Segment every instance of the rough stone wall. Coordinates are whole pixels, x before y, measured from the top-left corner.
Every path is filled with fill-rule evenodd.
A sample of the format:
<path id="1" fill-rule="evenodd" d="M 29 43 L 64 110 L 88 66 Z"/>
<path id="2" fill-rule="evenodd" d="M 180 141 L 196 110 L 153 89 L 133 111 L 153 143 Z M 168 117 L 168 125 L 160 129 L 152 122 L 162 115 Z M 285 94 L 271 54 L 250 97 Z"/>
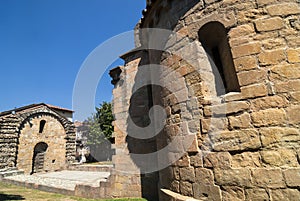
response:
<path id="1" fill-rule="evenodd" d="M 113 112 L 115 120 L 113 123 L 114 127 L 114 131 L 115 141 L 114 147 L 116 151 L 115 155 L 113 156 L 114 170 L 113 175 L 110 180 L 111 180 L 111 190 L 110 194 L 115 197 L 141 197 L 142 195 L 140 175 L 138 169 L 136 165 L 130 157 L 129 152 L 127 145 L 127 119 L 129 114 L 130 98 L 132 94 L 132 88 L 134 84 L 134 80 L 137 70 L 138 65 L 141 57 L 133 55 L 130 57 L 130 61 L 123 67 L 118 67 L 121 74 L 115 75 L 117 79 L 120 79 L 115 85 L 113 92 Z"/>
<path id="2" fill-rule="evenodd" d="M 167 136 L 193 134 L 197 135 L 197 141 L 192 143 L 190 148 L 182 158 L 166 170 L 161 171 L 160 178 L 162 187 L 179 194 L 205 200 L 297 200 L 300 196 L 299 188 L 300 184 L 299 151 L 300 134 L 299 129 L 299 90 L 300 78 L 299 50 L 299 19 L 300 7 L 298 1 L 266 1 L 262 0 L 252 1 L 241 1 L 226 0 L 222 1 L 186 1 L 158 2 L 154 3 L 143 21 L 143 27 L 153 26 L 171 29 L 177 32 L 182 37 L 166 49 L 173 54 L 163 55 L 161 64 L 168 66 L 180 74 L 184 80 L 185 85 L 177 88 L 175 83 L 183 83 L 162 73 L 162 82 L 174 84 L 166 85 L 171 87 L 177 97 L 186 97 L 185 101 L 177 101 L 173 94 L 161 97 L 169 114 L 165 131 Z M 201 71 L 208 62 L 203 49 L 198 41 L 198 32 L 201 27 L 211 21 L 219 21 L 227 28 L 229 42 L 241 91 L 240 93 L 229 93 L 219 97 L 214 97 L 215 93 L 211 93 L 208 89 L 210 83 L 205 83 L 205 76 L 211 76 L 211 71 Z"/>
<path id="3" fill-rule="evenodd" d="M 49 109 L 49 108 L 43 105 L 39 105 L 39 106 L 20 111 L 13 114 L 8 114 L 0 117 L 0 133 L 1 137 L 0 142 L 0 152 L 1 156 L 0 163 L 0 168 L 6 168 L 17 167 L 25 170 L 26 173 L 31 173 L 32 165 L 32 157 L 35 145 L 40 142 L 44 142 L 48 144 L 48 149 L 45 160 L 44 169 L 46 171 L 51 171 L 60 169 L 68 163 L 71 163 L 75 161 L 75 132 L 73 123 Z M 43 133 L 39 133 L 40 120 L 46 120 L 46 122 Z"/>
<path id="4" fill-rule="evenodd" d="M 254 1 L 234 0 L 225 0 L 183 1 L 176 0 L 172 1 L 154 1 L 149 4 L 140 25 L 141 28 L 153 27 L 173 30 L 180 36 L 175 39 L 168 41 L 160 63 L 180 75 L 179 79 L 174 79 L 173 75 L 164 69 L 160 72 L 162 85 L 168 87 L 173 93 L 162 90 L 161 96 L 154 96 L 154 102 L 163 102 L 167 115 L 166 125 L 164 129 L 164 135 L 157 138 L 157 146 L 158 150 L 166 146 L 167 142 L 174 140 L 174 136 L 180 136 L 182 144 L 178 143 L 178 152 L 170 150 L 169 159 L 174 158 L 184 150 L 183 156 L 170 166 L 160 171 L 158 186 L 162 189 L 160 200 L 179 200 L 184 196 L 192 197 L 201 200 L 298 200 L 300 196 L 300 142 L 299 119 L 300 63 L 299 39 L 300 33 L 300 9 L 299 2 L 295 0 L 258 0 Z M 231 53 L 241 92 L 228 93 L 221 96 L 216 96 L 214 82 L 216 78 L 206 53 L 199 40 L 198 31 L 206 24 L 213 21 L 220 22 L 226 29 Z M 116 90 L 113 95 L 125 97 L 126 101 L 122 102 L 122 114 L 128 115 L 128 101 L 131 95 L 121 90 L 129 91 L 134 83 L 141 80 L 127 79 L 125 86 Z M 134 76 L 139 70 L 132 72 L 128 65 L 136 60 L 128 57 L 122 76 L 127 74 L 127 70 Z M 125 145 L 127 133 L 122 133 L 118 143 Z M 144 52 L 145 56 L 140 56 L 142 62 L 145 57 L 153 58 L 150 53 Z M 191 135 L 195 140 L 188 143 L 189 147 L 185 147 L 185 140 L 189 141 Z M 158 62 L 156 57 L 153 62 Z"/>
<path id="5" fill-rule="evenodd" d="M 34 154 L 34 148 L 38 143 L 43 142 L 48 145 L 44 158 L 44 171 L 52 171 L 59 170 L 64 168 L 66 164 L 66 134 L 64 129 L 60 122 L 52 116 L 48 116 L 44 114 L 44 115 L 33 117 L 30 122 L 26 122 L 20 132 L 17 160 L 17 168 L 24 170 L 24 172 L 28 174 L 32 172 L 32 166 Z M 39 132 L 40 123 L 42 120 L 46 121 L 45 127 L 42 133 Z"/>

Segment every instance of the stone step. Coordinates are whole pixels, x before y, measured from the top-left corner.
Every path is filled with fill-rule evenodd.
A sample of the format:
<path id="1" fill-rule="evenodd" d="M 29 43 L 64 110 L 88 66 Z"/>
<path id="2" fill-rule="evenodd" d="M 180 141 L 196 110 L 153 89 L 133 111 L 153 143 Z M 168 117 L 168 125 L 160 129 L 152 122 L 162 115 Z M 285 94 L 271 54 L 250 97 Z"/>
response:
<path id="1" fill-rule="evenodd" d="M 74 164 L 70 166 L 69 165 L 68 170 L 84 171 L 93 172 L 110 172 L 111 170 L 114 166 L 111 164 L 96 165 L 80 164 Z"/>
<path id="2" fill-rule="evenodd" d="M 9 171 L 12 170 L 19 170 L 15 167 L 11 168 L 0 169 L 0 173 L 3 172 Z"/>
<path id="3" fill-rule="evenodd" d="M 15 169 L 8 169 L 10 170 L 0 172 L 0 180 L 7 177 L 13 176 L 20 175 L 24 174 L 24 171 Z"/>
<path id="4" fill-rule="evenodd" d="M 76 195 L 76 191 L 84 191 L 90 189 L 100 192 L 101 187 L 107 182 L 110 175 L 110 172 L 92 172 L 72 171 L 68 171 L 64 170 L 66 171 L 48 173 L 28 175 L 22 175 L 10 176 L 3 178 L 2 182 L 15 185 L 22 186 L 29 188 L 50 192 L 68 195 L 72 196 Z"/>

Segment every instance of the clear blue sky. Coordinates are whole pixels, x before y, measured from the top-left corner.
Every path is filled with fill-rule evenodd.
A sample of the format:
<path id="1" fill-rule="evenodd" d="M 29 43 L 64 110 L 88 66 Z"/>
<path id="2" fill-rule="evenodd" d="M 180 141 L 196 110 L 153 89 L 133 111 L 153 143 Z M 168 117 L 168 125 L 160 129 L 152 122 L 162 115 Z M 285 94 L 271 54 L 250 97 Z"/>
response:
<path id="1" fill-rule="evenodd" d="M 0 0 L 0 88 L 1 92 L 0 101 L 0 112 L 29 104 L 43 102 L 68 108 L 72 108 L 72 95 L 74 83 L 78 72 L 82 64 L 86 58 L 98 45 L 112 37 L 121 33 L 132 30 L 141 17 L 141 12 L 145 7 L 145 0 L 111 0 L 107 1 L 101 0 Z M 112 87 L 109 76 L 102 78 L 98 88 L 96 102 L 110 101 Z"/>

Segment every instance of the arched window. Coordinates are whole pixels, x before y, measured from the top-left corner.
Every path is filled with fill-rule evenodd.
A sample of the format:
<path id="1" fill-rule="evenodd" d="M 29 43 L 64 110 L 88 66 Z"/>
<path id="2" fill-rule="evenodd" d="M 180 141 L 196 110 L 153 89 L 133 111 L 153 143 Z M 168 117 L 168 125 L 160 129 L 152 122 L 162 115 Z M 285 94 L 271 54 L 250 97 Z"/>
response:
<path id="1" fill-rule="evenodd" d="M 228 41 L 226 27 L 225 29 L 224 25 L 218 22 L 209 22 L 202 27 L 199 31 L 199 39 L 208 56 L 210 57 L 210 61 L 214 63 L 217 68 L 213 68 L 213 72 L 216 76 L 216 69 L 221 76 L 225 90 L 222 87 L 222 85 L 218 84 L 216 79 L 216 87 L 217 95 L 222 95 L 229 92 L 240 92 L 240 87 L 233 62 L 232 55 Z"/>
<path id="2" fill-rule="evenodd" d="M 41 120 L 40 122 L 39 133 L 43 133 L 43 132 L 46 122 L 45 120 Z"/>

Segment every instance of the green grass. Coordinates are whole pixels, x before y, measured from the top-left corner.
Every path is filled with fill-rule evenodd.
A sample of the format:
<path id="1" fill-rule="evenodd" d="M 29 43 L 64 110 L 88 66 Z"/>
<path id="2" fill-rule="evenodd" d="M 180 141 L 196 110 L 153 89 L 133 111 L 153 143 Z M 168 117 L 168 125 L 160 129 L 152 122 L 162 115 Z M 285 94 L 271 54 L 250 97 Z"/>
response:
<path id="1" fill-rule="evenodd" d="M 33 201 L 146 201 L 145 199 L 139 198 L 132 198 L 112 199 L 88 199 L 69 196 L 62 195 L 60 194 L 50 193 L 37 190 L 30 189 L 22 187 L 0 183 L 0 200 L 3 201 L 16 201 L 20 200 Z"/>

